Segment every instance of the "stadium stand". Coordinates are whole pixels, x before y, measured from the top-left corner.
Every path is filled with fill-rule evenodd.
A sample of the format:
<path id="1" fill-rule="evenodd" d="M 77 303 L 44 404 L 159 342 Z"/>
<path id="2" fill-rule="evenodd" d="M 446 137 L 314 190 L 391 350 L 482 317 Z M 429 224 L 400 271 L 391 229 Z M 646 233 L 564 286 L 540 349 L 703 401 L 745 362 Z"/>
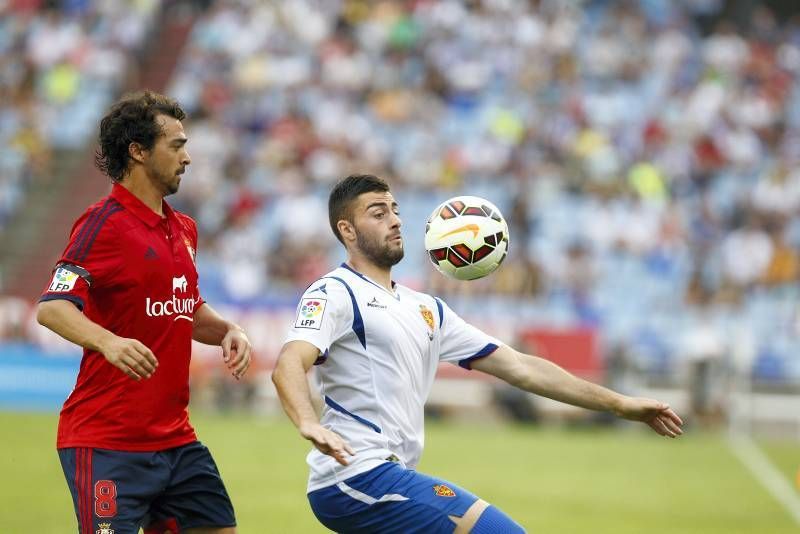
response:
<path id="1" fill-rule="evenodd" d="M 109 183 L 93 167 L 92 162 L 97 122 L 109 104 L 123 91 L 145 86 L 163 89 L 192 21 L 182 3 L 138 2 L 134 3 L 77 1 L 64 3 L 33 1 L 4 3 L 4 16 L 0 19 L 1 63 L 8 65 L 0 90 L 10 97 L 0 105 L 0 116 L 8 141 L 0 159 L 18 163 L 18 172 L 3 173 L 0 179 L 10 192 L 4 217 L 0 217 L 0 245 L 5 253 L 0 258 L 0 291 L 28 298 L 38 291 L 79 208 L 105 194 Z"/>
<path id="2" fill-rule="evenodd" d="M 800 29 L 795 20 L 780 24 L 767 8 L 757 7 L 750 30 L 737 32 L 725 18 L 704 29 L 713 13 L 691 12 L 693 4 L 661 2 L 541 2 L 536 9 L 519 2 L 369 2 L 318 3 L 298 0 L 269 5 L 240 2 L 217 3 L 196 25 L 170 89 L 191 111 L 195 164 L 178 202 L 198 218 L 207 242 L 203 277 L 226 301 L 242 304 L 288 299 L 337 259 L 325 216 L 324 196 L 332 180 L 349 172 L 369 170 L 390 177 L 400 198 L 409 247 L 397 276 L 406 283 L 445 294 L 474 316 L 490 306 L 512 323 L 532 322 L 555 327 L 598 326 L 608 345 L 623 343 L 638 366 L 654 373 L 668 373 L 689 359 L 731 355 L 751 363 L 757 378 L 770 382 L 799 377 L 796 307 L 798 264 L 800 187 L 798 131 L 800 104 L 795 80 L 800 69 Z M 488 196 L 503 208 L 512 224 L 511 257 L 495 277 L 473 284 L 450 284 L 426 266 L 421 244 L 423 222 L 434 205 L 449 195 L 467 193 Z"/>
<path id="3" fill-rule="evenodd" d="M 780 19 L 758 4 L 746 30 L 721 15 L 722 3 L 649 1 L 613 2 L 414 1 L 394 2 L 288 0 L 270 3 L 228 0 L 213 3 L 196 18 L 166 90 L 187 108 L 192 164 L 173 203 L 198 219 L 201 239 L 199 261 L 202 288 L 207 299 L 235 308 L 256 326 L 290 310 L 303 287 L 341 259 L 328 227 L 325 199 L 332 181 L 351 172 L 371 172 L 389 178 L 402 207 L 408 254 L 396 273 L 399 281 L 443 295 L 466 317 L 512 335 L 524 328 L 598 330 L 605 353 L 622 350 L 627 366 L 656 380 L 679 384 L 700 360 L 748 370 L 759 383 L 779 387 L 800 381 L 798 293 L 800 230 L 800 100 L 800 22 Z M 510 256 L 491 278 L 468 284 L 448 282 L 428 266 L 422 245 L 423 222 L 437 203 L 458 193 L 485 196 L 500 206 L 511 224 Z M 38 132 L 37 155 L 2 155 L 24 170 L 69 140 L 85 146 L 96 118 L 121 85 L 113 73 L 64 60 L 69 54 L 36 71 L 36 84 L 13 83 L 16 101 L 69 114 L 47 124 L 71 124 L 69 132 Z M 62 40 L 82 31 L 89 50 L 110 55 L 118 66 L 142 42 L 107 40 L 115 23 L 138 27 L 155 8 L 122 16 L 92 12 L 92 16 L 15 14 L 9 20 L 28 16 Z M 27 63 L 30 52 L 4 43 L 25 41 L 26 31 L 14 33 L 4 19 L 0 49 L 5 62 Z M 24 180 L 3 173 L 3 207 L 24 191 Z M 73 96 L 87 87 L 87 99 L 48 100 L 64 94 L 72 82 Z M 8 101 L 0 117 L 24 114 L 25 106 Z M 256 334 L 270 351 L 279 342 Z M 54 68 L 66 62 L 67 74 Z"/>
<path id="4" fill-rule="evenodd" d="M 45 178 L 50 172 L 53 153 L 60 150 L 83 149 L 88 139 L 95 133 L 96 123 L 103 109 L 121 88 L 133 64 L 132 58 L 141 47 L 158 2 L 143 2 L 122 6 L 120 2 L 92 3 L 85 1 L 68 2 L 58 9 L 40 1 L 4 2 L 0 10 L 0 63 L 3 67 L 0 82 L 0 139 L 4 147 L 0 161 L 0 228 L 5 224 L 21 202 L 32 180 Z"/>

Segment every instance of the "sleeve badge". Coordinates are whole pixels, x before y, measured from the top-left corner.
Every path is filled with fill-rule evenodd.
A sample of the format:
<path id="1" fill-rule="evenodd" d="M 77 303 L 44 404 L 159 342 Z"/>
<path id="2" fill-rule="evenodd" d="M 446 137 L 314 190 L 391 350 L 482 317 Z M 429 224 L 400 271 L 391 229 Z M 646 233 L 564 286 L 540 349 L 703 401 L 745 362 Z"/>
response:
<path id="1" fill-rule="evenodd" d="M 327 299 L 317 298 L 306 298 L 301 301 L 298 311 L 295 327 L 298 328 L 320 329 L 324 315 Z"/>
<path id="2" fill-rule="evenodd" d="M 58 267 L 55 271 L 51 282 L 48 288 L 48 292 L 66 292 L 71 291 L 74 287 L 79 275 L 63 267 Z"/>

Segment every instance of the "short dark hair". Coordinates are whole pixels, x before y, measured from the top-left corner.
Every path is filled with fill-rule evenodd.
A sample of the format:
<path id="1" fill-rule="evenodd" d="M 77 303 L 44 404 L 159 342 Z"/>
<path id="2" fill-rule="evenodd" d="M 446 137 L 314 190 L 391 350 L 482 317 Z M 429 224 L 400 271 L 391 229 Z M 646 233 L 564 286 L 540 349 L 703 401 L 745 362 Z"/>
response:
<path id="1" fill-rule="evenodd" d="M 344 244 L 342 237 L 337 227 L 338 221 L 344 220 L 352 221 L 352 202 L 362 194 L 370 192 L 389 192 L 390 188 L 386 181 L 373 175 L 366 174 L 348 175 L 337 183 L 331 192 L 328 203 L 330 224 L 333 232 L 337 239 Z"/>
<path id="2" fill-rule="evenodd" d="M 166 115 L 182 121 L 185 117 L 185 112 L 175 100 L 160 94 L 146 90 L 141 92 L 125 95 L 122 99 L 112 106 L 107 115 L 102 118 L 98 140 L 99 148 L 95 155 L 95 165 L 117 183 L 127 174 L 130 160 L 129 145 L 134 142 L 139 144 L 146 150 L 152 149 L 156 141 L 164 133 L 155 119 L 159 115 Z"/>

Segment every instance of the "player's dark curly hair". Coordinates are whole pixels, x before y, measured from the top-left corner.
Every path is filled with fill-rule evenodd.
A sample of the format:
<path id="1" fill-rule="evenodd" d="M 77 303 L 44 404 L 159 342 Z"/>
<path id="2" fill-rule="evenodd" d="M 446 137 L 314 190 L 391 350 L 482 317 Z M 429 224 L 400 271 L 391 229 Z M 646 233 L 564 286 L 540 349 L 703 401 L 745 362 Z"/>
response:
<path id="1" fill-rule="evenodd" d="M 166 115 L 182 121 L 185 117 L 185 113 L 176 101 L 163 95 L 145 90 L 145 91 L 126 95 L 118 102 L 112 106 L 108 113 L 101 121 L 98 141 L 99 147 L 95 155 L 95 163 L 98 168 L 116 182 L 121 181 L 127 173 L 130 160 L 129 147 L 131 143 L 137 143 L 147 150 L 152 149 L 159 136 L 163 135 L 163 131 L 155 119 L 157 115 Z"/>
<path id="2" fill-rule="evenodd" d="M 362 194 L 370 192 L 386 192 L 390 191 L 389 185 L 382 179 L 373 175 L 365 174 L 351 175 L 339 181 L 334 187 L 330 195 L 328 204 L 329 212 L 329 222 L 334 234 L 341 243 L 345 244 L 337 227 L 338 220 L 344 220 L 352 221 L 351 205 L 353 200 Z"/>

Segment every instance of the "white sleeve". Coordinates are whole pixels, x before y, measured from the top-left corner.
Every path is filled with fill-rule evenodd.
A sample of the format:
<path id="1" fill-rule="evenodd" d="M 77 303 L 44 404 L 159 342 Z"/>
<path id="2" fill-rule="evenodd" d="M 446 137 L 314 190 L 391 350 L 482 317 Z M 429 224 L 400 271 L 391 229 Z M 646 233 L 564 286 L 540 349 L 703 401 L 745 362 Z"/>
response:
<path id="1" fill-rule="evenodd" d="M 323 278 L 310 286 L 303 295 L 297 308 L 296 318 L 288 334 L 285 342 L 300 340 L 311 343 L 319 349 L 320 357 L 315 364 L 323 363 L 328 355 L 328 351 L 331 345 L 349 331 L 352 327 L 353 317 L 352 305 L 350 296 L 343 284 L 334 280 Z"/>
<path id="2" fill-rule="evenodd" d="M 436 301 L 440 319 L 440 333 L 441 339 L 439 361 L 456 364 L 467 369 L 471 369 L 470 362 L 476 359 L 488 356 L 500 346 L 502 342 L 467 323 L 453 311 L 441 300 L 437 298 Z"/>

